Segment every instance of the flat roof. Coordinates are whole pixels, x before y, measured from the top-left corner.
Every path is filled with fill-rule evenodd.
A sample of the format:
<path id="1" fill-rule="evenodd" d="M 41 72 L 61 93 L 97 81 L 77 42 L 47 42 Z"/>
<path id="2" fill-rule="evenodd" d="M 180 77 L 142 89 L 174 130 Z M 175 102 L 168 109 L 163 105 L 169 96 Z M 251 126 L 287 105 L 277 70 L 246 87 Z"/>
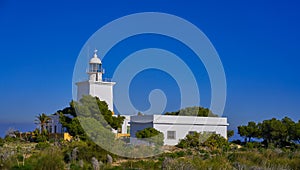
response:
<path id="1" fill-rule="evenodd" d="M 138 115 L 134 116 L 131 116 L 130 118 L 130 122 L 135 123 L 144 123 L 163 124 L 176 124 L 195 125 L 211 125 L 224 126 L 228 126 L 227 119 L 226 117 L 208 117 L 188 116 L 182 116 L 164 115 Z"/>

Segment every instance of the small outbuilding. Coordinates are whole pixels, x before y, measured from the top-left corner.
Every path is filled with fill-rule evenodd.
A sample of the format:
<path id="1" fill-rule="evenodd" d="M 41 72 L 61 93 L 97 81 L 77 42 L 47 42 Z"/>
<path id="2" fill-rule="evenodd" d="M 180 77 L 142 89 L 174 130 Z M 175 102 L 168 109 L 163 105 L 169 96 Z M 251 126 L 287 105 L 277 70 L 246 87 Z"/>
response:
<path id="1" fill-rule="evenodd" d="M 229 125 L 227 122 L 227 118 L 223 117 L 208 117 L 186 116 L 181 116 L 159 115 L 139 115 L 135 116 L 130 116 L 130 132 L 131 140 L 134 140 L 136 132 L 144 129 L 150 127 L 154 128 L 164 134 L 164 145 L 177 145 L 180 139 L 184 139 L 187 134 L 198 132 L 202 132 L 219 134 L 227 139 L 227 126 Z"/>

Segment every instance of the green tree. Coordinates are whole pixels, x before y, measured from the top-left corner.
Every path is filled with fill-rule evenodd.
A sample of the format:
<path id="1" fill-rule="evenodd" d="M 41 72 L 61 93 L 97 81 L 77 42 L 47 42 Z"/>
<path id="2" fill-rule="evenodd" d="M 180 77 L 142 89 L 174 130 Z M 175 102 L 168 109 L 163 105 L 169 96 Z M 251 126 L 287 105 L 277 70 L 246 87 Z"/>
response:
<path id="1" fill-rule="evenodd" d="M 230 137 L 234 136 L 234 131 L 232 130 L 227 130 L 227 139 L 232 138 Z"/>
<path id="2" fill-rule="evenodd" d="M 265 141 L 267 145 L 267 146 L 271 143 L 276 145 L 277 146 L 281 146 L 286 139 L 288 134 L 288 129 L 281 121 L 276 119 L 277 118 L 273 118 L 269 120 L 264 120 L 260 125 L 261 130 L 262 134 L 262 137 Z"/>
<path id="3" fill-rule="evenodd" d="M 3 140 L 0 136 L 0 147 L 2 147 L 3 146 L 5 142 L 4 139 Z"/>
<path id="4" fill-rule="evenodd" d="M 172 115 L 187 116 L 191 116 L 208 117 L 218 117 L 218 115 L 214 114 L 207 108 L 199 107 L 195 106 L 193 107 L 189 107 L 179 110 L 175 112 L 166 112 L 165 115 Z"/>
<path id="5" fill-rule="evenodd" d="M 45 128 L 46 126 L 49 122 L 51 120 L 45 113 L 41 113 L 43 114 L 38 114 L 40 115 L 36 116 L 35 123 L 39 125 L 40 127 L 40 131 L 41 129 L 40 133 L 44 132 L 45 131 L 47 130 Z"/>
<path id="6" fill-rule="evenodd" d="M 281 121 L 284 127 L 285 126 L 287 130 L 287 131 L 286 135 L 282 136 L 284 137 L 282 140 L 282 141 L 288 143 L 295 138 L 296 132 L 296 123 L 291 119 L 287 117 L 284 117 Z"/>
<path id="7" fill-rule="evenodd" d="M 79 137 L 80 139 L 85 140 L 87 139 L 87 136 L 78 119 L 77 116 L 75 108 L 75 104 L 77 104 L 73 101 L 72 100 L 69 104 L 69 107 L 67 107 L 62 110 L 57 111 L 57 112 L 60 116 L 60 122 L 62 125 L 62 126 L 66 128 L 67 132 L 71 135 L 75 137 Z"/>
<path id="8" fill-rule="evenodd" d="M 247 126 L 239 126 L 238 128 L 238 132 L 240 136 L 245 137 L 245 141 L 250 141 L 252 137 L 258 138 L 262 138 L 267 147 L 269 144 L 273 144 L 278 147 L 290 146 L 293 141 L 299 141 L 300 127 L 299 123 L 300 122 L 296 123 L 291 119 L 287 117 L 282 118 L 284 119 L 279 120 L 275 118 L 269 119 L 257 124 L 254 122 L 249 122 Z"/>
<path id="9" fill-rule="evenodd" d="M 238 134 L 243 137 L 245 138 L 245 142 L 250 142 L 251 140 L 251 138 L 259 138 L 260 136 L 260 131 L 259 126 L 254 122 L 252 121 L 247 123 L 249 124 L 245 126 L 238 126 Z"/>
<path id="10" fill-rule="evenodd" d="M 121 127 L 122 124 L 125 118 L 122 116 L 113 116 L 112 112 L 108 109 L 108 106 L 105 101 L 100 101 L 100 99 L 96 97 L 93 97 L 89 95 L 82 97 L 79 102 L 72 101 L 70 102 L 70 106 L 65 108 L 57 112 L 60 114 L 60 121 L 62 124 L 72 136 L 77 136 L 81 138 L 82 139 L 86 139 L 87 137 L 86 132 L 85 134 L 85 129 L 83 129 L 79 118 L 92 118 L 96 120 L 105 128 L 110 130 L 112 128 L 116 130 Z M 89 119 L 87 120 L 91 120 L 93 119 Z M 86 120 L 88 119 L 83 119 Z"/>
<path id="11" fill-rule="evenodd" d="M 155 129 L 156 128 L 148 127 L 150 128 L 146 128 L 140 131 L 139 131 L 135 134 L 137 138 L 146 138 L 146 140 L 152 143 L 156 144 L 160 146 L 162 146 L 164 142 L 163 143 L 164 137 L 163 133 Z"/>
<path id="12" fill-rule="evenodd" d="M 300 142 L 300 119 L 295 125 L 295 133 L 292 140 L 297 141 L 299 144 Z"/>
<path id="13" fill-rule="evenodd" d="M 105 127 L 110 128 L 110 127 L 116 130 L 121 127 L 122 124 L 125 118 L 126 117 L 120 116 L 113 116 L 113 113 L 108 109 L 108 105 L 105 101 L 101 101 L 98 97 L 93 97 L 89 95 L 85 96 L 84 96 L 80 99 L 79 103 L 75 103 L 75 108 L 78 114 L 83 117 L 92 117 L 99 121 Z"/>

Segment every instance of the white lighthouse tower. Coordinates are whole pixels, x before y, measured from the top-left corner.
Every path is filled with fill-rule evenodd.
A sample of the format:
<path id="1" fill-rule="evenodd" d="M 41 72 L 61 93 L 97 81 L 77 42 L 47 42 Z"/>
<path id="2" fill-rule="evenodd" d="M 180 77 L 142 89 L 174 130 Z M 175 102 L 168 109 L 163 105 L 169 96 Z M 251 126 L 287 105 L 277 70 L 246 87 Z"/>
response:
<path id="1" fill-rule="evenodd" d="M 94 53 L 93 57 L 90 59 L 89 66 L 87 73 L 89 76 L 89 80 L 81 82 L 76 82 L 77 88 L 77 100 L 81 100 L 79 99 L 84 95 L 90 95 L 95 97 L 96 96 L 101 100 L 106 102 L 108 105 L 109 111 L 110 109 L 113 113 L 113 87 L 115 84 L 115 82 L 112 82 L 107 80 L 103 80 L 102 76 L 104 73 L 102 67 L 102 63 L 100 59 L 98 58 L 97 54 L 97 50 L 95 50 Z"/>

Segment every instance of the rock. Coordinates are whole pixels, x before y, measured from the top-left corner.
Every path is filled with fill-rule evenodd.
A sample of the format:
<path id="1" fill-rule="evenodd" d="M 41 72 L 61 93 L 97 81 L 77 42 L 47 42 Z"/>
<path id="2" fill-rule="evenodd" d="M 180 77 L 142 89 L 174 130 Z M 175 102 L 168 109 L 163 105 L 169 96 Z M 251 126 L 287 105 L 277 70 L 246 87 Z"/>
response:
<path id="1" fill-rule="evenodd" d="M 83 160 L 79 160 L 79 164 L 80 168 L 83 168 L 84 164 Z"/>
<path id="2" fill-rule="evenodd" d="M 77 147 L 73 149 L 71 155 L 71 160 L 75 161 L 76 159 L 77 161 L 78 148 Z"/>
<path id="3" fill-rule="evenodd" d="M 94 157 L 93 156 L 91 162 L 94 170 L 99 170 L 100 169 L 98 160 Z"/>
<path id="4" fill-rule="evenodd" d="M 107 162 L 108 164 L 112 164 L 113 160 L 113 159 L 108 153 L 107 156 Z"/>

